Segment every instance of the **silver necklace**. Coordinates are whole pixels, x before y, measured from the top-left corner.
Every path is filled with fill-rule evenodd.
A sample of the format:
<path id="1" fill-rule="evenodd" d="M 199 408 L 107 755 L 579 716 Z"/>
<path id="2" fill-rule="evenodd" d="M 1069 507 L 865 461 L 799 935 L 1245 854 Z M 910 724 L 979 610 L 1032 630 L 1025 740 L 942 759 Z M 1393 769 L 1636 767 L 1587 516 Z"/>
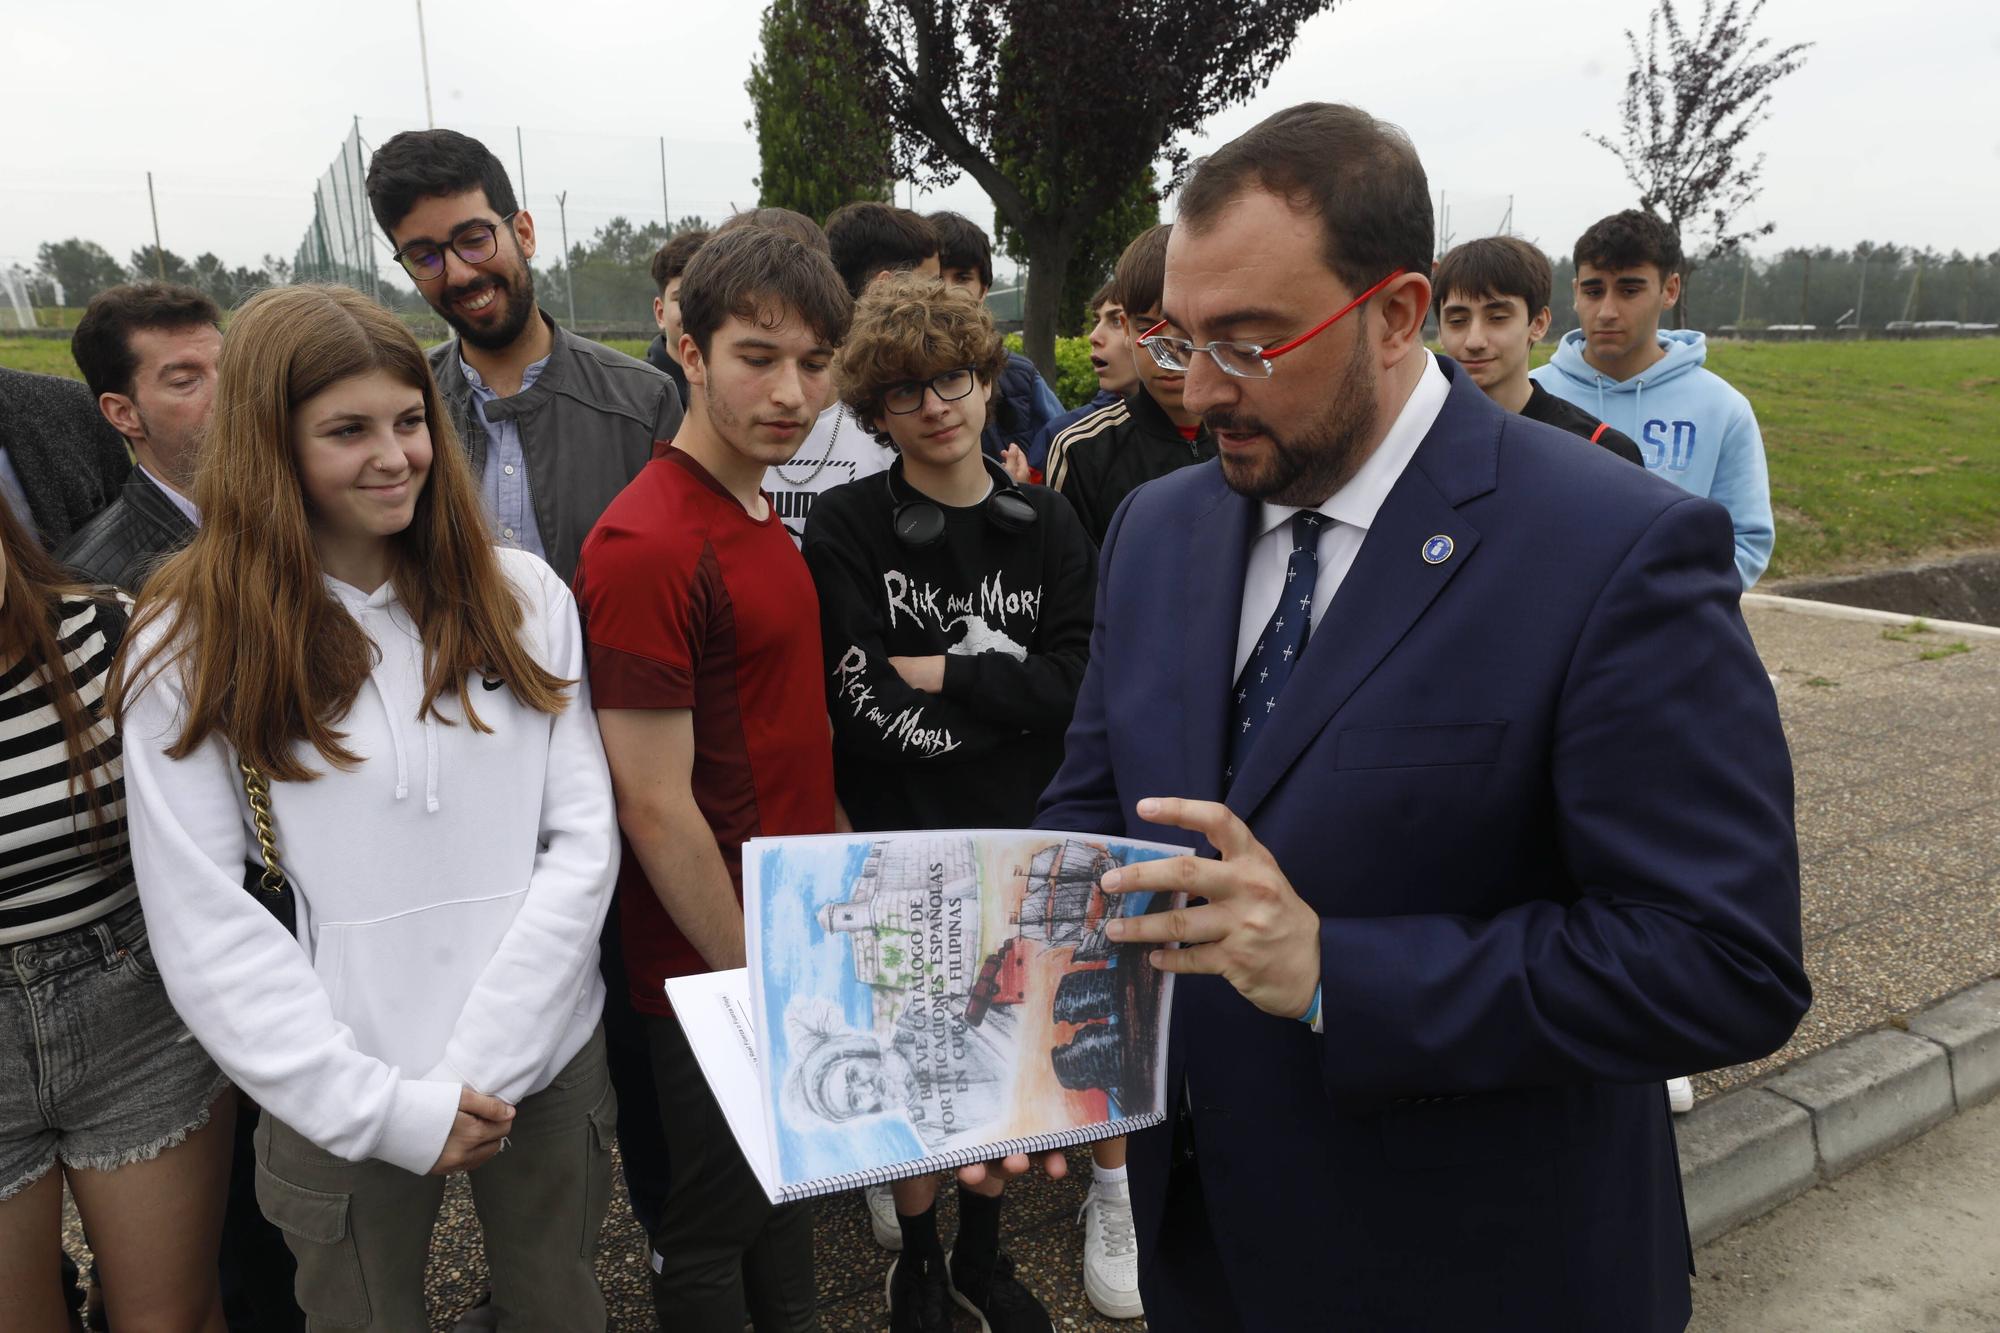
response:
<path id="1" fill-rule="evenodd" d="M 779 465 L 777 469 L 781 477 L 789 485 L 796 487 L 808 487 L 820 473 L 831 458 L 837 446 L 839 435 L 846 414 L 844 410 L 837 410 L 835 424 L 826 452 L 813 465 L 812 472 L 802 479 L 796 479 L 787 474 L 785 468 L 796 465 L 794 461 Z"/>

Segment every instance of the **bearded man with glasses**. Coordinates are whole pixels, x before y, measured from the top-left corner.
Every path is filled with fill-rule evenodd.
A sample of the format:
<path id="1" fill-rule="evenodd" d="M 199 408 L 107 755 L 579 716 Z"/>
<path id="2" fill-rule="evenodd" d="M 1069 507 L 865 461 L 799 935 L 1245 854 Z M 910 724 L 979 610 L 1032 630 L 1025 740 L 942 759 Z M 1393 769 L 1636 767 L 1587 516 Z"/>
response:
<path id="1" fill-rule="evenodd" d="M 373 154 L 366 181 L 370 204 L 400 263 L 426 301 L 458 335 L 429 353 L 440 392 L 482 484 L 497 542 L 542 556 L 566 581 L 572 577 L 583 540 L 604 509 L 679 426 L 683 404 L 670 379 L 646 363 L 560 328 L 537 306 L 530 262 L 537 247 L 533 217 L 518 204 L 503 165 L 481 142 L 448 129 L 398 133 Z"/>
<path id="2" fill-rule="evenodd" d="M 1183 890 L 1188 909 L 1112 923 L 1113 939 L 1154 946 L 1151 965 L 1181 974 L 1170 1017 L 1168 1124 L 1131 1136 L 1129 1167 L 1144 1306 L 1154 1329 L 1611 1329 L 1661 1333 L 1688 1323 L 1690 1253 L 1664 1079 L 1759 1058 L 1783 1045 L 1805 1010 L 1791 769 L 1772 690 L 1741 617 L 1729 514 L 1557 429 L 1506 412 L 1422 342 L 1433 242 L 1431 192 L 1404 134 L 1350 107 L 1311 103 L 1280 112 L 1206 159 L 1183 190 L 1166 260 L 1162 319 L 1142 340 L 1218 440 L 1219 463 L 1186 468 L 1134 490 L 1110 521 L 1089 658 L 1061 768 L 1036 813 L 1038 827 L 1178 840 L 1202 852 L 1108 874 L 1106 891 Z"/>

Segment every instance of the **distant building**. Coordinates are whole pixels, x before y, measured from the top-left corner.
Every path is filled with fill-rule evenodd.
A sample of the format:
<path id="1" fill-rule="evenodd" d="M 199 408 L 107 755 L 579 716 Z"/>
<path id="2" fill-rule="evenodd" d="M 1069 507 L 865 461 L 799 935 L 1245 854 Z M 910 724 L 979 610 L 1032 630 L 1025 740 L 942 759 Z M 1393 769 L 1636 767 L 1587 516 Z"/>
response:
<path id="1" fill-rule="evenodd" d="M 902 992 L 922 983 L 927 970 L 935 968 L 951 991 L 967 994 L 977 974 L 980 938 L 979 869 L 971 841 L 963 838 L 881 840 L 873 843 L 847 900 L 822 905 L 817 917 L 824 931 L 848 935 L 856 980 L 878 989 Z"/>

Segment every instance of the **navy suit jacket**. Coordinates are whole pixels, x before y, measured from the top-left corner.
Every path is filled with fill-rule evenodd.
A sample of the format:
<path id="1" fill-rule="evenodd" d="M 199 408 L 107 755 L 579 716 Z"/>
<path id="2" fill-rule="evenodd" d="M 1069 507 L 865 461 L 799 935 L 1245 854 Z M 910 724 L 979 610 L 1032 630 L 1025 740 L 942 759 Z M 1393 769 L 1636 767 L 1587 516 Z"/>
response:
<path id="1" fill-rule="evenodd" d="M 1259 506 L 1228 489 L 1216 462 L 1184 469 L 1136 490 L 1108 529 L 1090 662 L 1059 773 L 1044 796 L 1038 826 L 1206 843 L 1138 821 L 1133 805 L 1148 794 L 1227 800 L 1321 918 L 1324 1034 L 1257 1010 L 1218 977 L 1181 977 L 1174 999 L 1168 1088 L 1188 1098 L 1199 1181 L 1222 1269 L 1217 1298 L 1249 1329 L 1680 1330 L 1689 1316 L 1690 1251 L 1662 1079 L 1764 1056 L 1784 1043 L 1805 1011 L 1791 767 L 1772 691 L 1741 617 L 1729 514 L 1560 431 L 1504 412 L 1442 358 L 1453 385 L 1441 414 L 1392 490 L 1240 775 L 1224 796 L 1222 770 L 1245 562 Z M 1174 1328 L 1177 1274 L 1160 1271 L 1169 1128 L 1134 1135 L 1131 1156 L 1143 1286 L 1155 1328 Z M 1453 545 L 1441 564 L 1420 553 L 1439 534 Z"/>

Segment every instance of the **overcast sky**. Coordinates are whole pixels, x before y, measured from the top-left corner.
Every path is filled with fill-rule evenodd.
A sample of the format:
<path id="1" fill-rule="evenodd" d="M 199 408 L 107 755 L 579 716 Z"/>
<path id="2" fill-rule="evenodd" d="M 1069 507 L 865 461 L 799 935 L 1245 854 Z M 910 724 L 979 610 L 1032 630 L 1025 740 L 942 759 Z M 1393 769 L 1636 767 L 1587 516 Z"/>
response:
<path id="1" fill-rule="evenodd" d="M 293 253 L 310 221 L 312 183 L 332 162 L 355 115 L 369 143 L 425 122 L 414 0 L 351 0 L 341 7 L 248 0 L 77 0 L 31 5 L 23 0 L 0 19 L 10 57 L 0 65 L 12 127 L 0 139 L 0 263 L 31 262 L 38 242 L 80 234 L 123 258 L 151 238 L 144 173 L 155 173 L 164 243 L 186 257 L 211 249 L 233 265 Z M 671 212 L 715 217 L 755 201 L 756 159 L 743 80 L 755 51 L 759 5 L 746 0 L 636 4 L 596 0 L 427 0 L 424 6 L 436 123 L 480 134 L 517 170 L 513 126 L 523 130 L 527 200 L 546 239 L 557 235 L 556 190 L 566 190 L 573 240 L 619 211 L 641 222 L 661 215 L 659 136 L 665 136 Z M 1583 134 L 1615 131 L 1627 27 L 1642 28 L 1651 0 L 1539 0 L 1535 4 L 1348 0 L 1304 27 L 1287 64 L 1254 101 L 1215 116 L 1195 148 L 1222 142 L 1278 108 L 1307 99 L 1348 100 L 1403 126 L 1414 139 L 1459 240 L 1497 228 L 1512 197 L 1514 229 L 1560 253 L 1593 218 L 1633 202 L 1616 162 Z M 1814 41 L 1806 68 L 1778 86 L 1774 118 L 1753 141 L 1769 158 L 1753 219 L 1777 224 L 1767 247 L 1890 240 L 1986 254 L 2000 248 L 2000 12 L 1993 0 L 1926 0 L 1912 7 L 1859 0 L 1770 0 L 1759 30 L 1777 42 Z M 992 218 L 984 193 L 965 182 L 916 203 Z"/>

